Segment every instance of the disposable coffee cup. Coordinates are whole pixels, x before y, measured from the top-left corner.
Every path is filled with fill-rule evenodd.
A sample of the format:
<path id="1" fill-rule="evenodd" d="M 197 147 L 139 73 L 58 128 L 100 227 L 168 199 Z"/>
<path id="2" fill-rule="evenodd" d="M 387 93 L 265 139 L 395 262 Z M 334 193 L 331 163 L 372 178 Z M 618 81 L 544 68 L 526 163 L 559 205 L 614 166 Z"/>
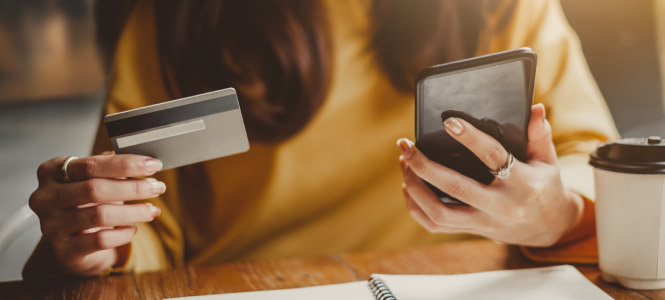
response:
<path id="1" fill-rule="evenodd" d="M 665 289 L 665 141 L 659 137 L 631 138 L 601 144 L 590 157 L 590 163 L 594 168 L 596 198 L 595 202 L 599 263 L 603 280 L 610 282 L 616 282 L 628 288 L 637 289 Z"/>

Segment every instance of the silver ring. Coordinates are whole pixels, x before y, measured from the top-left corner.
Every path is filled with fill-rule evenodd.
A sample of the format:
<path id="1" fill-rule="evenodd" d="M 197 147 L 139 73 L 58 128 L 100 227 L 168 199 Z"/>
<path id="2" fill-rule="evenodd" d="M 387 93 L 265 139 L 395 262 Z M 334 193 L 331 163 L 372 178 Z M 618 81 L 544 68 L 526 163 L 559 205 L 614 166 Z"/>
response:
<path id="1" fill-rule="evenodd" d="M 514 157 L 512 153 L 508 152 L 509 156 L 507 162 L 496 170 L 489 170 L 492 175 L 502 180 L 508 179 L 507 178 L 511 175 L 510 170 L 514 164 Z"/>
<path id="2" fill-rule="evenodd" d="M 74 156 L 70 156 L 63 160 L 62 164 L 61 162 L 60 170 L 60 174 L 64 182 L 69 182 L 70 180 L 70 178 L 67 171 L 68 164 L 73 160 L 77 159 L 79 158 Z"/>

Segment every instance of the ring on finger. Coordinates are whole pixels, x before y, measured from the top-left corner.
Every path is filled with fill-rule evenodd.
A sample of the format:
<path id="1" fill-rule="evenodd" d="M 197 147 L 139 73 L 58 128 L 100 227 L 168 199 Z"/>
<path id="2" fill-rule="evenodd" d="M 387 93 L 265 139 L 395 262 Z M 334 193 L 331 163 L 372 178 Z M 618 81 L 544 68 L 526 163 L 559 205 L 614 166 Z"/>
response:
<path id="1" fill-rule="evenodd" d="M 68 164 L 73 160 L 77 159 L 79 158 L 74 156 L 70 156 L 66 158 L 65 158 L 60 165 L 59 171 L 60 173 L 61 179 L 65 182 L 70 182 L 70 178 L 67 171 Z"/>
<path id="2" fill-rule="evenodd" d="M 508 178 L 510 175 L 510 170 L 514 164 L 514 157 L 512 153 L 508 152 L 508 158 L 506 162 L 503 166 L 501 166 L 496 170 L 489 170 L 492 175 L 500 179 L 500 180 L 504 180 Z"/>

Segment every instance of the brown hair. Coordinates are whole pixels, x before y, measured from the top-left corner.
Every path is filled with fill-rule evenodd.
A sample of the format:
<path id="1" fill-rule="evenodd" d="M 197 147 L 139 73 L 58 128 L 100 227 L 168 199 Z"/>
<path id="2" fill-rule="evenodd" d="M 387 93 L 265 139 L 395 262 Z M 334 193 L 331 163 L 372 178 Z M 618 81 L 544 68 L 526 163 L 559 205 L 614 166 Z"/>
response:
<path id="1" fill-rule="evenodd" d="M 316 112 L 327 94 L 331 65 L 329 30 L 323 5 L 315 0 L 200 0 L 194 1 L 160 0 L 154 2 L 158 49 L 165 85 L 173 98 L 181 97 L 232 86 L 237 90 L 248 133 L 253 140 L 268 142 L 281 141 L 293 135 L 303 128 Z M 444 0 L 440 1 L 376 0 L 373 5 L 373 35 L 368 46 L 375 52 L 380 65 L 396 88 L 407 93 L 413 89 L 415 76 L 424 67 L 472 56 L 475 52 L 479 31 L 484 25 L 484 15 L 496 9 L 501 0 Z M 98 41 L 109 58 L 112 53 L 134 1 L 97 1 Z"/>

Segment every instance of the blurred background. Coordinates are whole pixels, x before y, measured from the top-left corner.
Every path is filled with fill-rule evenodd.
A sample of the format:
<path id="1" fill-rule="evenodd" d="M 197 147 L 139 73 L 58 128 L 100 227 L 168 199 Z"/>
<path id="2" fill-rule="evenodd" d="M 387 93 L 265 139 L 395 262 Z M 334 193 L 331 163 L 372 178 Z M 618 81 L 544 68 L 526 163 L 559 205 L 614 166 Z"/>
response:
<path id="1" fill-rule="evenodd" d="M 36 170 L 41 162 L 58 155 L 85 156 L 89 154 L 102 109 L 104 92 L 104 76 L 95 42 L 95 31 L 91 0 L 0 0 L 0 281 L 19 280 L 22 267 L 41 235 L 37 219 L 26 206 L 30 194 L 37 187 Z M 561 0 L 569 21 L 580 37 L 587 60 L 613 115 L 622 136 L 665 135 L 665 13 L 665 0 Z"/>

